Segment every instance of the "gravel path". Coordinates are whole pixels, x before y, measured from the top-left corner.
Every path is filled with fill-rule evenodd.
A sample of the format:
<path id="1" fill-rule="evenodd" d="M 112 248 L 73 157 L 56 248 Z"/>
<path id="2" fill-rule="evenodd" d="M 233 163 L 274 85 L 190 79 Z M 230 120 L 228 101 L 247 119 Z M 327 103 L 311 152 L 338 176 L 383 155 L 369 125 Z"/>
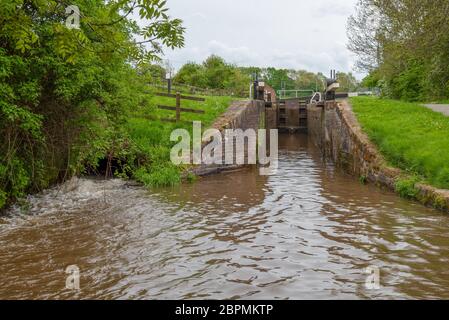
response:
<path id="1" fill-rule="evenodd" d="M 447 103 L 446 105 L 440 104 L 426 104 L 425 106 L 437 112 L 440 112 L 448 116 L 449 116 L 449 106 Z"/>

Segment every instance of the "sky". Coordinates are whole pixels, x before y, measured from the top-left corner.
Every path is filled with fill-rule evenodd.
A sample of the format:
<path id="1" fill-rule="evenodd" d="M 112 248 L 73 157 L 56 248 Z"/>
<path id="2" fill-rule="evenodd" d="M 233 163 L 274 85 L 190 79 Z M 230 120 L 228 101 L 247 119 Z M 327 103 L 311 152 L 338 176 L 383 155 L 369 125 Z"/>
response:
<path id="1" fill-rule="evenodd" d="M 327 75 L 330 69 L 346 72 L 354 72 L 358 78 L 364 77 L 353 69 L 355 58 L 347 48 L 346 24 L 348 18 L 353 12 L 357 0 L 201 0 L 167 0 L 171 17 L 183 19 L 186 30 L 185 48 L 173 50 L 165 49 L 165 57 L 177 71 L 184 63 L 192 61 L 199 63 L 212 54 L 216 54 L 224 58 L 227 62 L 242 66 L 251 66 L 302 69 L 315 72 L 322 72 Z"/>

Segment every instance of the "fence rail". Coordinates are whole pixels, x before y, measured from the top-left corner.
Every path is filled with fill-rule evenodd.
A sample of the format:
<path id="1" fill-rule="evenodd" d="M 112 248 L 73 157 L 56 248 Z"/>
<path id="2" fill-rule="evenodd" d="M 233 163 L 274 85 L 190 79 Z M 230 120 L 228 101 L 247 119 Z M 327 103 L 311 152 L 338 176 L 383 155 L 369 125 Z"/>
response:
<path id="1" fill-rule="evenodd" d="M 156 93 L 155 96 L 167 97 L 176 99 L 176 106 L 157 105 L 159 109 L 167 110 L 176 112 L 176 118 L 164 118 L 160 120 L 170 122 L 181 122 L 181 112 L 201 114 L 205 114 L 205 111 L 200 109 L 182 108 L 181 103 L 182 100 L 188 100 L 202 102 L 206 100 L 203 98 L 189 96 L 183 95 L 182 96 L 179 92 L 175 94 L 163 93 Z"/>
<path id="2" fill-rule="evenodd" d="M 187 108 L 180 108 L 181 113 L 182 112 L 195 113 L 200 114 L 204 114 L 205 112 L 204 110 L 200 110 Z M 177 109 L 176 107 L 170 106 L 158 105 L 158 108 L 161 109 L 173 111 L 176 111 Z"/>
<path id="3" fill-rule="evenodd" d="M 190 96 L 180 95 L 180 99 L 196 101 L 203 102 L 206 100 L 203 98 Z M 155 95 L 159 96 L 173 98 L 177 98 L 177 94 L 162 93 L 158 93 Z"/>

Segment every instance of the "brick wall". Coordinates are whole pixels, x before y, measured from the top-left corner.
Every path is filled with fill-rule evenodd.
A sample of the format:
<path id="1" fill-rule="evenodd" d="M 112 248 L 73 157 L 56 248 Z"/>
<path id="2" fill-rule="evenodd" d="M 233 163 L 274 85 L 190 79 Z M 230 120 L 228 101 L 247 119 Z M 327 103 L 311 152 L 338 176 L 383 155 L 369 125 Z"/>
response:
<path id="1" fill-rule="evenodd" d="M 320 148 L 324 156 L 333 160 L 336 166 L 353 175 L 359 177 L 363 177 L 367 181 L 394 191 L 396 182 L 400 178 L 407 177 L 406 173 L 402 172 L 400 169 L 389 167 L 383 157 L 361 128 L 353 112 L 351 107 L 346 100 L 340 103 L 332 102 L 327 102 L 320 105 L 308 104 L 308 131 L 312 141 Z M 449 190 L 441 190 L 425 185 L 419 184 L 415 186 L 419 190 L 418 200 L 424 204 L 436 207 L 445 211 L 449 211 Z"/>
<path id="2" fill-rule="evenodd" d="M 227 111 L 223 114 L 212 124 L 211 128 L 217 129 L 222 133 L 223 157 L 225 157 L 224 142 L 224 131 L 227 129 L 241 129 L 243 130 L 252 129 L 256 130 L 265 128 L 265 102 L 252 100 L 253 101 L 237 101 L 231 104 Z M 244 165 L 228 165 L 224 164 L 220 165 L 208 165 L 202 164 L 194 167 L 191 171 L 193 173 L 200 176 L 218 173 L 222 171 L 233 170 L 246 166 Z M 203 149 L 208 143 L 208 141 L 203 141 Z"/>

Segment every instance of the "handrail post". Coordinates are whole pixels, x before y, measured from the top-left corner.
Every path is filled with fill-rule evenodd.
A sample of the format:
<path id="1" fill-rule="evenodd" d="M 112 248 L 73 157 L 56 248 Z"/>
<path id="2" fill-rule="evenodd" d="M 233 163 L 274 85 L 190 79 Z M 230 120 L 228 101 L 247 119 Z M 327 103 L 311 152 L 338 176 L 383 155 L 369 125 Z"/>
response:
<path id="1" fill-rule="evenodd" d="M 176 122 L 179 122 L 180 120 L 180 118 L 181 114 L 180 116 L 181 111 L 180 106 L 181 108 L 181 96 L 179 92 L 177 92 L 176 95 Z"/>

